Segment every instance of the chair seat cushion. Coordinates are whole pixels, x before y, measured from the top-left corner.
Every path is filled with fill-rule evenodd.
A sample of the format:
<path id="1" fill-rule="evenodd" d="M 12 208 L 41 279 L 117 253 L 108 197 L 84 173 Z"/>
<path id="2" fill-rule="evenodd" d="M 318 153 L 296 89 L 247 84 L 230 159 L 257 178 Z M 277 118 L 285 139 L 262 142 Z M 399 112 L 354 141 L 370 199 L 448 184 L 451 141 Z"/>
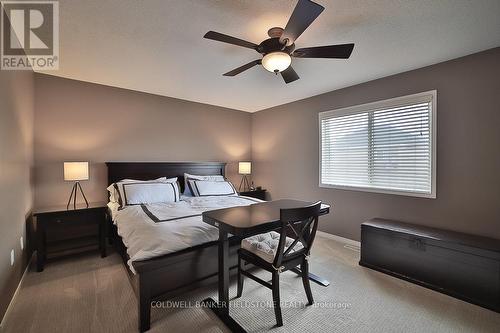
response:
<path id="1" fill-rule="evenodd" d="M 258 256 L 268 262 L 273 264 L 279 243 L 280 238 L 280 234 L 274 231 L 269 232 L 261 234 L 250 237 L 243 239 L 240 247 Z M 286 239 L 284 251 L 286 251 L 293 242 L 295 240 L 287 236 Z M 290 254 L 303 248 L 303 246 L 300 241 L 299 241 L 289 253 Z"/>

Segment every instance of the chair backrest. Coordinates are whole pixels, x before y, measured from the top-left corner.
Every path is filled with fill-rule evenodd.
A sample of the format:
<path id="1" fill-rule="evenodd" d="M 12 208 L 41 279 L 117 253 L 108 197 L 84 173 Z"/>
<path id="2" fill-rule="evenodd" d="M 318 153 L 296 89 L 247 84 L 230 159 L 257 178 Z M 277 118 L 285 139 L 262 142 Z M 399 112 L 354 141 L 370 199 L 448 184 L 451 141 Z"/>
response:
<path id="1" fill-rule="evenodd" d="M 282 225 L 279 231 L 280 233 L 280 239 L 275 258 L 273 263 L 274 267 L 280 267 L 282 262 L 288 258 L 300 255 L 308 256 L 315 237 L 318 225 L 318 218 L 321 206 L 321 200 L 309 206 L 297 208 L 285 209 L 281 209 L 280 214 L 280 218 Z M 294 241 L 286 247 L 286 240 L 287 236 Z M 300 245 L 303 247 L 299 249 Z"/>

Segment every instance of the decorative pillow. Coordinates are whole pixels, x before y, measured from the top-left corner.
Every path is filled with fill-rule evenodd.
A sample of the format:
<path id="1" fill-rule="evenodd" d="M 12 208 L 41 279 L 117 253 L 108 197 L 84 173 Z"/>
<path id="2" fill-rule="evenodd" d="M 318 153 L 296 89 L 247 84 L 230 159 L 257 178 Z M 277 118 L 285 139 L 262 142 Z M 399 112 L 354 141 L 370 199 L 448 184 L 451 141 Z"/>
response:
<path id="1" fill-rule="evenodd" d="M 115 189 L 114 197 L 120 205 L 120 209 L 127 205 L 125 198 L 124 185 L 127 184 L 146 184 L 153 183 L 176 184 L 176 190 L 179 195 L 176 196 L 178 197 L 180 196 L 179 192 L 179 187 L 177 184 L 177 177 L 171 178 L 162 177 L 157 179 L 144 181 L 127 179 L 121 181 L 117 183 L 111 184 Z M 170 188 L 173 187 L 169 184 Z"/>
<path id="2" fill-rule="evenodd" d="M 196 175 L 185 173 L 184 174 L 184 181 L 185 183 L 183 195 L 188 196 L 195 196 L 192 192 L 189 187 L 188 181 L 189 179 L 196 180 L 202 180 L 209 181 L 207 180 L 216 181 L 225 181 L 224 176 L 220 175 Z"/>
<path id="3" fill-rule="evenodd" d="M 119 202 L 120 194 L 117 190 L 115 186 L 115 183 L 114 183 L 107 187 L 107 189 L 109 193 L 109 201 L 113 203 L 115 203 Z M 144 180 L 124 179 L 119 181 L 118 183 L 133 182 L 139 182 L 168 181 L 172 181 L 174 178 L 167 179 L 166 177 L 162 177 L 152 180 L 142 181 Z M 177 180 L 177 178 L 174 179 Z"/>
<path id="4" fill-rule="evenodd" d="M 188 185 L 190 189 L 194 196 L 222 196 L 237 195 L 236 189 L 234 187 L 231 182 L 227 181 L 198 180 L 197 180 L 188 179 Z"/>
<path id="5" fill-rule="evenodd" d="M 124 203 L 125 206 L 129 205 L 148 204 L 170 202 L 176 202 L 180 200 L 180 193 L 177 182 L 141 182 L 137 183 L 124 183 L 122 184 Z"/>

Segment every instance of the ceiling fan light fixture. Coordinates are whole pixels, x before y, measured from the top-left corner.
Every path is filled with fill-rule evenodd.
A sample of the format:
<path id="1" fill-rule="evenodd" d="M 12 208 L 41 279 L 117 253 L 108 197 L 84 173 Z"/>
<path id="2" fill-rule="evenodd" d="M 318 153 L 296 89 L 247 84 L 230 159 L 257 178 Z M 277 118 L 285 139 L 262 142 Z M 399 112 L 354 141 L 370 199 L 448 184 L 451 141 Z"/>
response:
<path id="1" fill-rule="evenodd" d="M 264 68 L 270 72 L 276 73 L 281 72 L 288 68 L 291 63 L 291 58 L 289 54 L 285 52 L 278 51 L 276 52 L 272 52 L 265 55 L 262 60 L 262 64 Z"/>
<path id="2" fill-rule="evenodd" d="M 233 77 L 256 66 L 261 65 L 268 71 L 276 74 L 280 73 L 286 84 L 296 81 L 300 78 L 291 65 L 291 58 L 302 58 L 347 59 L 350 57 L 354 47 L 354 43 L 309 47 L 296 49 L 295 42 L 302 34 L 317 18 L 325 8 L 311 0 L 298 0 L 296 5 L 284 29 L 280 27 L 274 27 L 268 30 L 268 34 L 270 38 L 263 40 L 259 45 L 239 38 L 213 31 L 209 31 L 203 36 L 205 38 L 254 50 L 259 53 L 262 59 L 254 60 L 222 75 Z"/>

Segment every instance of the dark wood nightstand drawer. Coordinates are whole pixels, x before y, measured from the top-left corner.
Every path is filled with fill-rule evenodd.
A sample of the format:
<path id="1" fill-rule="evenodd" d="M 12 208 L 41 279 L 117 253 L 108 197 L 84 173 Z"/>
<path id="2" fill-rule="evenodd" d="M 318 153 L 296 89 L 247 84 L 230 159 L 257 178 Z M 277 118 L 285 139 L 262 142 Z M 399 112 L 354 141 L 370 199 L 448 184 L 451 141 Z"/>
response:
<path id="1" fill-rule="evenodd" d="M 37 218 L 47 224 L 47 227 L 51 226 L 72 225 L 95 224 L 99 223 L 102 218 L 103 211 L 98 210 L 91 211 L 82 212 L 74 211 L 70 211 L 62 213 L 46 214 Z"/>
<path id="2" fill-rule="evenodd" d="M 265 200 L 266 198 L 266 189 L 260 189 L 258 190 L 254 190 L 241 192 L 237 193 L 241 196 L 246 196 L 256 198 L 261 200 Z"/>
<path id="3" fill-rule="evenodd" d="M 97 224 L 99 220 L 96 213 L 92 214 L 86 213 L 88 214 L 74 214 L 58 215 L 56 214 L 40 218 L 38 219 L 46 224 L 46 228 L 54 228 L 78 225 L 93 224 Z"/>
<path id="4" fill-rule="evenodd" d="M 97 235 L 99 231 L 99 224 L 102 219 L 97 213 L 92 212 L 81 214 L 51 215 L 41 218 L 40 222 L 45 224 L 46 240 L 49 244 L 50 242 L 89 236 Z"/>

